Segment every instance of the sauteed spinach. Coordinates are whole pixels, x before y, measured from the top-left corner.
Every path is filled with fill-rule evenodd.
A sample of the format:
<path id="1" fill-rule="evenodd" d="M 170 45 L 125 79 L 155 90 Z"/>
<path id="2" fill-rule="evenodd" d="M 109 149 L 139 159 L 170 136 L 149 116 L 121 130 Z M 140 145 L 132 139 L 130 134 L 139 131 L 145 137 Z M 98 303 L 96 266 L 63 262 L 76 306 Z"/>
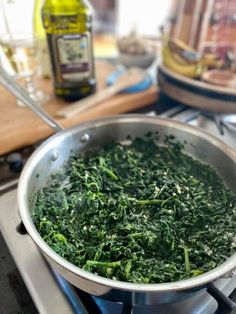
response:
<path id="1" fill-rule="evenodd" d="M 167 147 L 156 146 L 153 136 L 147 135 L 144 139 L 137 138 L 129 145 L 118 143 L 112 143 L 93 153 L 72 157 L 66 167 L 59 173 L 53 176 L 49 184 L 37 192 L 33 219 L 37 229 L 42 237 L 53 250 L 70 262 L 90 272 L 112 279 L 138 283 L 154 283 L 171 282 L 196 276 L 212 269 L 226 260 L 235 250 L 236 196 L 231 193 L 211 166 L 204 164 L 181 152 L 182 146 L 171 137 L 167 138 Z"/>

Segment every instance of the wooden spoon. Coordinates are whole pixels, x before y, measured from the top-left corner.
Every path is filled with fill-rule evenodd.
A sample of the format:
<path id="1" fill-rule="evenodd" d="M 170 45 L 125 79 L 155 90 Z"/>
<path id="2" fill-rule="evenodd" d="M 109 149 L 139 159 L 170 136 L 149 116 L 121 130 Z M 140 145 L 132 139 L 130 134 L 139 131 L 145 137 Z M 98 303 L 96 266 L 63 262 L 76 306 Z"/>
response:
<path id="1" fill-rule="evenodd" d="M 102 101 L 107 99 L 116 94 L 127 88 L 135 85 L 143 81 L 145 77 L 146 73 L 144 70 L 136 68 L 131 68 L 118 77 L 115 83 L 111 86 L 99 91 L 93 95 L 87 97 L 70 105 L 66 108 L 60 110 L 56 112 L 57 116 L 61 117 L 68 118 L 76 114 L 84 112 L 92 108 Z"/>

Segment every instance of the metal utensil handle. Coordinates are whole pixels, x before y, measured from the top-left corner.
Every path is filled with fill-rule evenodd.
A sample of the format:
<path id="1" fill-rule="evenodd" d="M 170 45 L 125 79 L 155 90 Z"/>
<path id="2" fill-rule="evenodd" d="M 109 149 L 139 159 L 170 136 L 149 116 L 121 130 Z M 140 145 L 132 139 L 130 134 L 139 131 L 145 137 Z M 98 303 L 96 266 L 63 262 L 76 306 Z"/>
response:
<path id="1" fill-rule="evenodd" d="M 58 124 L 54 119 L 38 106 L 37 102 L 33 100 L 25 90 L 17 83 L 15 81 L 0 65 L 0 84 L 4 86 L 8 91 L 20 100 L 27 106 L 42 120 L 56 132 L 63 130 L 63 127 Z"/>

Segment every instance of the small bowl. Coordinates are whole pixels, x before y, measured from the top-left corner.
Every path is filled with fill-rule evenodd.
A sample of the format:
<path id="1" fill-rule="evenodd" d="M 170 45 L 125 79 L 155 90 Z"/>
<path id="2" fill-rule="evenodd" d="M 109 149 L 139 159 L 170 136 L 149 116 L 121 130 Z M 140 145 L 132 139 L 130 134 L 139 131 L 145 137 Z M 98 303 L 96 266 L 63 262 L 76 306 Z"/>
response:
<path id="1" fill-rule="evenodd" d="M 201 79 L 206 82 L 214 85 L 232 88 L 235 88 L 236 86 L 236 76 L 235 74 L 228 71 L 222 70 L 210 70 L 203 73 Z"/>
<path id="2" fill-rule="evenodd" d="M 152 65 L 156 57 L 156 55 L 154 54 L 150 54 L 138 55 L 128 54 L 121 52 L 119 52 L 119 62 L 124 66 L 127 68 L 134 67 L 142 68 L 145 69 Z"/>

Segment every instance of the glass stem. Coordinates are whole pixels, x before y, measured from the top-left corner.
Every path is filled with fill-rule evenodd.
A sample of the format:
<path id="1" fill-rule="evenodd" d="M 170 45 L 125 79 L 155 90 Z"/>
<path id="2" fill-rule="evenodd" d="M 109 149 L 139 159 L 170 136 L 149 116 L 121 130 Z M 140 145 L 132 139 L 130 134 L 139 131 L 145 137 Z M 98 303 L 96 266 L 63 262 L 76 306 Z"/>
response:
<path id="1" fill-rule="evenodd" d="M 30 75 L 29 75 L 25 77 L 25 87 L 30 96 L 30 97 L 34 98 L 36 90 L 35 87 L 32 76 Z"/>
<path id="2" fill-rule="evenodd" d="M 35 98 L 36 93 L 36 89 L 34 84 L 32 75 L 27 75 L 25 78 L 25 90 L 28 92 L 29 96 L 35 100 L 36 96 Z M 25 107 L 25 105 L 21 100 L 17 99 L 17 105 L 21 107 Z"/>

